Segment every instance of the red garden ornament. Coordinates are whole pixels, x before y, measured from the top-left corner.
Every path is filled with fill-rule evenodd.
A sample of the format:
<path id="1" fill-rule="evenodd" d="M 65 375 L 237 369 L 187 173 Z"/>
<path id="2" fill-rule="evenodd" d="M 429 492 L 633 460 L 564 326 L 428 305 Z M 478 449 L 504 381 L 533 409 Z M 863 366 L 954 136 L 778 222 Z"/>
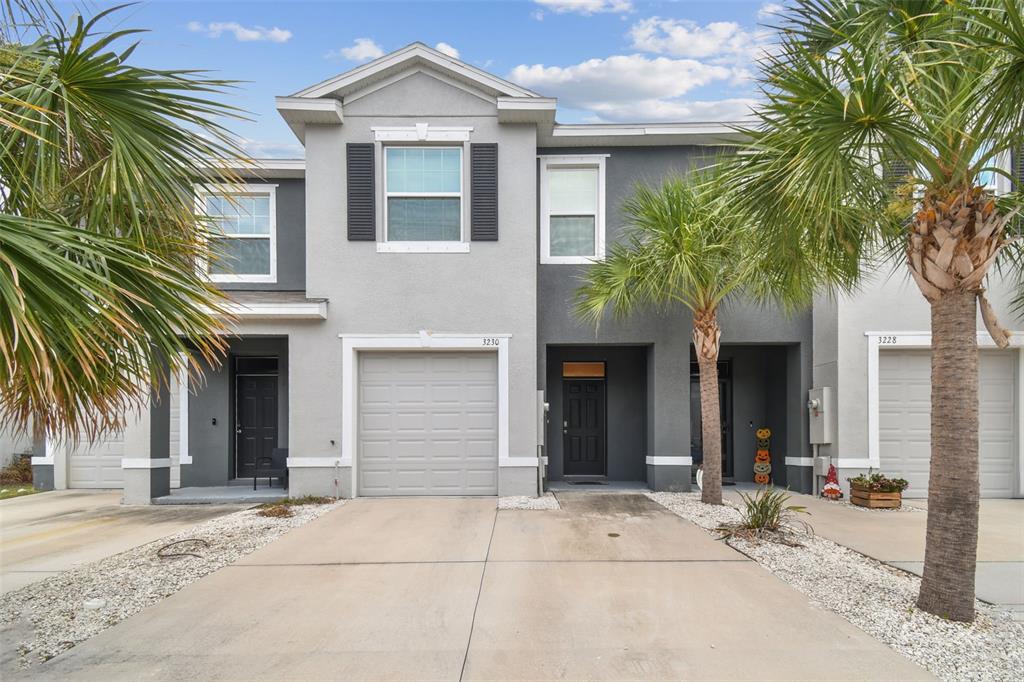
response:
<path id="1" fill-rule="evenodd" d="M 832 500 L 838 500 L 842 498 L 843 494 L 838 482 L 837 472 L 835 466 L 831 464 L 821 493 L 823 497 Z"/>

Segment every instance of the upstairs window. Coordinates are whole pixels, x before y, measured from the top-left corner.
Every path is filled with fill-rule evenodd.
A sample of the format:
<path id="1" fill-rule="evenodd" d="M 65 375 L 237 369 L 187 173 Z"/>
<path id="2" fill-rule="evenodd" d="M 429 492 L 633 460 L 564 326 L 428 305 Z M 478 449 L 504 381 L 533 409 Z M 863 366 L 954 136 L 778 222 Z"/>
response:
<path id="1" fill-rule="evenodd" d="M 385 146 L 384 153 L 386 242 L 462 242 L 462 198 L 463 178 L 462 147 L 421 147 Z"/>
<path id="2" fill-rule="evenodd" d="M 584 156 L 541 157 L 541 262 L 549 264 L 585 264 L 604 258 L 605 252 L 605 203 L 604 172 L 605 155 L 588 155 Z"/>
<path id="3" fill-rule="evenodd" d="M 256 282 L 271 283 L 276 281 L 276 231 L 275 186 L 247 185 L 239 188 L 227 188 L 223 191 L 211 191 L 200 195 L 201 211 L 209 218 L 210 245 L 211 259 L 204 265 L 212 282 Z"/>

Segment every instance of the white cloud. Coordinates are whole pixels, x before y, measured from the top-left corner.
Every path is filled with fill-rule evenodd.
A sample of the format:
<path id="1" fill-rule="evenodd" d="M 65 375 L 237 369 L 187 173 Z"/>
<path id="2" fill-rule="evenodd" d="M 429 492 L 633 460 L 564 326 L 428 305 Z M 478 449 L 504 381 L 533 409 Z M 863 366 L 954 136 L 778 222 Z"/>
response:
<path id="1" fill-rule="evenodd" d="M 297 143 L 283 143 L 271 141 L 242 138 L 237 141 L 244 151 L 253 158 L 303 158 L 304 154 L 304 149 L 302 145 Z"/>
<path id="2" fill-rule="evenodd" d="M 782 4 L 773 2 L 767 2 L 760 7 L 757 15 L 759 19 L 771 19 L 780 13 L 785 9 Z"/>
<path id="3" fill-rule="evenodd" d="M 284 43 L 291 39 L 293 35 L 291 31 L 277 27 L 267 28 L 258 25 L 249 27 L 244 26 L 236 22 L 211 22 L 206 24 L 192 20 L 187 26 L 188 30 L 193 32 L 202 33 L 211 38 L 218 38 L 225 33 L 233 34 L 236 40 L 241 42 L 266 41 L 277 43 Z"/>
<path id="4" fill-rule="evenodd" d="M 732 70 L 726 66 L 706 64 L 696 60 L 661 57 L 653 58 L 638 54 L 616 56 L 600 59 L 591 59 L 576 65 L 565 67 L 537 65 L 519 65 L 508 75 L 511 80 L 533 90 L 558 96 L 563 103 L 573 108 L 589 108 L 599 102 L 675 97 L 716 80 L 726 80 L 732 76 Z"/>
<path id="5" fill-rule="evenodd" d="M 599 120 L 607 122 L 646 122 L 651 121 L 676 122 L 738 121 L 750 118 L 752 109 L 758 101 L 748 98 L 735 98 L 731 99 L 702 101 L 674 100 L 660 100 L 656 99 L 630 102 L 607 102 L 590 108 Z"/>
<path id="6" fill-rule="evenodd" d="M 324 57 L 331 58 L 340 57 L 350 61 L 361 62 L 376 59 L 384 55 L 384 51 L 375 41 L 370 38 L 362 37 L 355 40 L 352 46 L 329 51 Z"/>
<path id="7" fill-rule="evenodd" d="M 688 20 L 668 19 L 653 17 L 638 22 L 631 27 L 629 34 L 634 48 L 647 52 L 670 55 L 678 57 L 754 60 L 765 47 L 772 35 L 769 30 L 747 30 L 735 22 L 711 22 L 704 25 Z"/>
<path id="8" fill-rule="evenodd" d="M 596 13 L 624 13 L 633 11 L 633 5 L 631 0 L 534 0 L 540 7 L 558 14 L 575 13 L 589 16 Z M 543 12 L 538 16 L 535 12 L 534 17 L 539 20 L 543 19 Z"/>
<path id="9" fill-rule="evenodd" d="M 453 58 L 458 59 L 460 56 L 459 50 L 449 44 L 445 42 L 440 42 L 435 45 L 435 49 L 440 52 Z"/>

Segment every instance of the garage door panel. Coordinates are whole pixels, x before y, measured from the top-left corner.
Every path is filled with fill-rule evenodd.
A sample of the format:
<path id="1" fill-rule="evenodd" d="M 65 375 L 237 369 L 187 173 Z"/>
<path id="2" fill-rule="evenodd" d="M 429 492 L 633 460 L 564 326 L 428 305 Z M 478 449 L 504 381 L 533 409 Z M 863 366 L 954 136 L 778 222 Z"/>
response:
<path id="1" fill-rule="evenodd" d="M 359 460 L 357 466 L 360 495 L 494 495 L 497 491 L 497 362 L 495 353 L 429 352 L 364 353 L 360 355 Z"/>
<path id="2" fill-rule="evenodd" d="M 930 462 L 930 355 L 928 351 L 914 350 L 882 350 L 879 359 L 879 436 L 881 468 L 889 474 L 906 478 L 911 484 L 904 494 L 908 497 L 926 497 Z M 1017 451 L 1016 360 L 1014 352 L 980 352 L 979 357 L 979 460 L 981 493 L 983 497 L 1009 497 L 1013 495 Z"/>
<path id="3" fill-rule="evenodd" d="M 82 441 L 70 451 L 68 458 L 68 485 L 72 488 L 123 488 L 123 475 L 121 465 L 121 460 L 124 453 L 124 433 L 118 432 L 98 441 Z"/>

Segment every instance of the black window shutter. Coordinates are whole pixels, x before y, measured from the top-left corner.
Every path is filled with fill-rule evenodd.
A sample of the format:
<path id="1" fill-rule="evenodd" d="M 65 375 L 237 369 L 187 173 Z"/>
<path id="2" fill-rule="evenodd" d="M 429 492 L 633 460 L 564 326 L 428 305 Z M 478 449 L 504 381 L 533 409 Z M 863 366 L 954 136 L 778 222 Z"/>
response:
<path id="1" fill-rule="evenodd" d="M 347 176 L 347 235 L 349 241 L 376 241 L 375 183 L 375 172 L 374 163 L 375 149 L 373 143 L 349 143 L 346 150 Z"/>
<path id="2" fill-rule="evenodd" d="M 470 149 L 471 239 L 475 241 L 498 241 L 498 145 L 494 143 L 472 143 Z"/>

